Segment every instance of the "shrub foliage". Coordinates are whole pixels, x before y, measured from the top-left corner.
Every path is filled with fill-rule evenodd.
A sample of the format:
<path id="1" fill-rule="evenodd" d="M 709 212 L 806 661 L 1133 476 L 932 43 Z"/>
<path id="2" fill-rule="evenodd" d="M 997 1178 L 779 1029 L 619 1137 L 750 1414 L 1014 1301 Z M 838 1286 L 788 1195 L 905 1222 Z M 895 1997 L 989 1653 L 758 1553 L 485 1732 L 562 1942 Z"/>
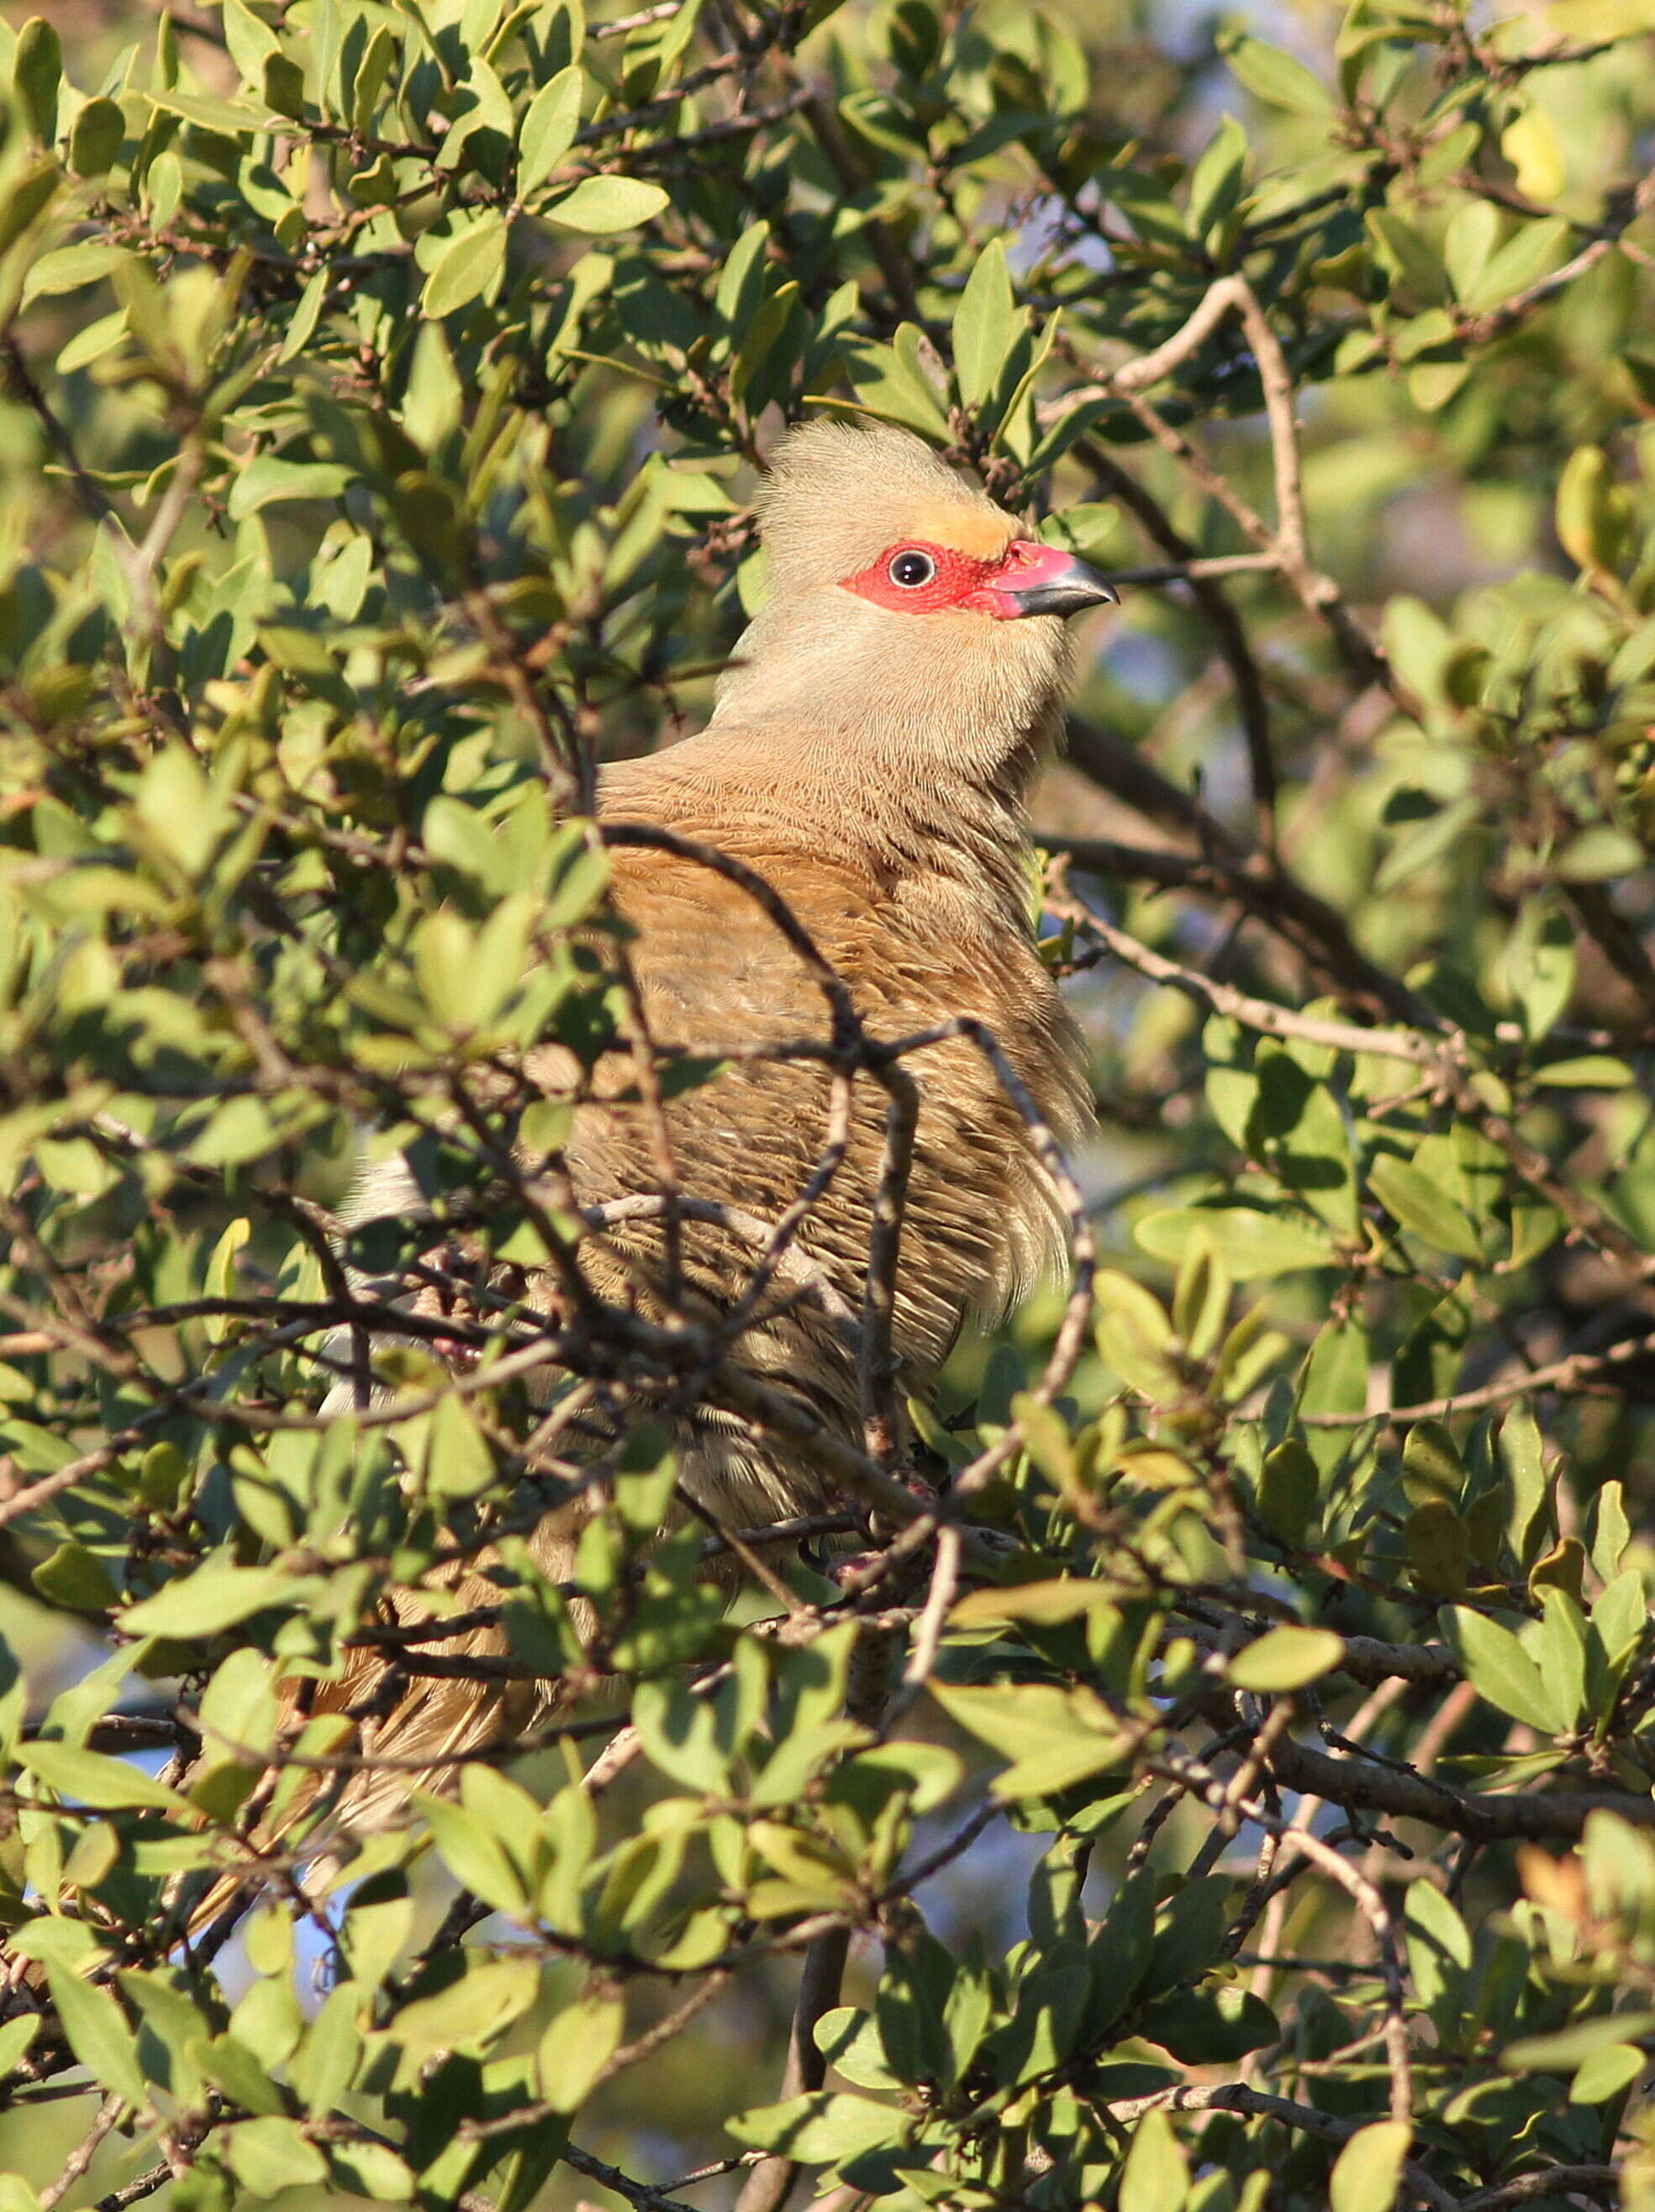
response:
<path id="1" fill-rule="evenodd" d="M 1214 2212 L 1655 2201 L 1655 2130 L 1636 2097 L 1655 2027 L 1655 1663 L 1646 1629 L 1655 1355 L 1655 372 L 1650 11 L 1637 0 L 1565 0 L 1499 25 L 1461 4 L 1376 0 L 1294 16 L 1295 51 L 1152 8 L 674 0 L 590 23 L 574 0 L 198 0 L 133 34 L 132 9 L 64 7 L 0 31 L 0 1467 L 3 1478 L 4 2212 L 92 2192 L 206 2212 L 293 2191 L 426 2205 L 776 2203 L 801 2169 L 851 2204 Z M 906 424 L 1131 585 L 1123 616 L 1090 634 L 1067 769 L 1045 790 L 1047 949 L 1092 1021 L 1103 1139 L 1076 1211 L 1077 1273 L 911 1414 L 935 1510 L 849 1452 L 842 1529 L 871 1561 L 835 1583 L 815 1552 L 727 1613 L 697 1523 L 654 1542 L 674 1482 L 659 1409 L 718 1384 L 728 1344 L 690 1326 L 650 1343 L 607 1308 L 557 1341 L 508 1291 L 453 1323 L 475 1357 L 454 1372 L 391 1304 L 444 1225 L 462 1269 L 579 1264 L 590 1224 L 549 1212 L 524 1162 L 555 1162 L 567 1110 L 516 1075 L 524 1047 L 552 1037 L 587 1064 L 628 1033 L 590 768 L 692 724 L 762 579 L 751 472 L 780 420 L 825 407 Z M 286 1719 L 275 1692 L 377 1638 L 411 1679 L 442 1666 L 379 1601 L 488 1541 L 515 1669 L 622 1689 L 459 1771 L 319 1895 L 298 1879 L 326 1788 L 277 1850 L 253 1831 L 361 1758 L 347 1721 Z M 521 1378 L 552 1357 L 628 1409 L 624 1447 L 595 1467 L 560 1460 Z M 406 1150 L 429 1212 L 340 1246 L 337 1209 L 357 1151 Z M 571 1484 L 599 1486 L 573 1613 L 524 1536 Z M 261 1901 L 233 1942 L 186 1937 L 201 1892 L 263 1850 Z M 371 1366 L 381 1400 L 332 1421 L 318 1409 L 343 1360 Z"/>

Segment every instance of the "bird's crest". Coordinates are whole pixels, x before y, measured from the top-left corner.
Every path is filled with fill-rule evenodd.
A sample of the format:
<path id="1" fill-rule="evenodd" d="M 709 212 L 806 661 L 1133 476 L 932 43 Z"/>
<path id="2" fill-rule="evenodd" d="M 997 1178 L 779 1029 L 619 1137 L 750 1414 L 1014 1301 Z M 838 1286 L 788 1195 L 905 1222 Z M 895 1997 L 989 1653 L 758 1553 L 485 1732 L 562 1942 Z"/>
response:
<path id="1" fill-rule="evenodd" d="M 795 585 L 837 580 L 858 572 L 886 548 L 907 538 L 946 547 L 979 559 L 997 559 L 1017 533 L 1017 523 L 980 489 L 958 474 L 917 437 L 894 427 L 822 419 L 791 430 L 776 447 L 757 500 L 762 534 L 775 575 Z"/>

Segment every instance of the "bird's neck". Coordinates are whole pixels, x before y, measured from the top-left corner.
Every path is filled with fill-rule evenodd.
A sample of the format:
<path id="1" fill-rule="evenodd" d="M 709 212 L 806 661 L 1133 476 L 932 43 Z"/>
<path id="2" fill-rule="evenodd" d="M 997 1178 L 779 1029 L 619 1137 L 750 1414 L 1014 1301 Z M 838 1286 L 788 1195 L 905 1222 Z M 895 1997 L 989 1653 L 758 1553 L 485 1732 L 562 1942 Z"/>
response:
<path id="1" fill-rule="evenodd" d="M 917 744 L 906 758 L 857 741 L 854 731 L 835 728 L 831 720 L 779 715 L 750 720 L 725 709 L 703 731 L 661 753 L 605 771 L 603 811 L 665 820 L 716 843 L 732 843 L 758 863 L 794 852 L 844 866 L 891 896 L 924 879 L 959 892 L 961 913 L 1022 932 L 1028 927 L 1027 824 L 1023 801 L 1044 748 L 1041 732 L 1002 744 L 992 763 Z"/>
<path id="2" fill-rule="evenodd" d="M 721 682 L 715 714 L 704 731 L 662 754 L 608 773 L 602 798 L 605 811 L 653 815 L 719 842 L 732 840 L 750 856 L 812 854 L 857 871 L 884 896 L 929 885 L 977 925 L 1027 928 L 1025 796 L 1055 725 L 1067 663 L 1062 624 L 1050 617 L 998 623 L 978 617 L 933 622 L 882 611 L 849 592 L 830 589 L 772 601 L 750 625 Z"/>
<path id="3" fill-rule="evenodd" d="M 736 738 L 745 729 L 762 745 L 779 729 L 797 730 L 834 772 L 855 783 L 873 804 L 882 791 L 899 807 L 912 791 L 928 805 L 937 793 L 974 811 L 1020 808 L 1068 672 L 1068 649 L 1061 622 L 1049 617 L 999 623 L 973 614 L 920 618 L 885 610 L 832 587 L 771 602 L 752 621 L 725 670 L 709 730 Z"/>

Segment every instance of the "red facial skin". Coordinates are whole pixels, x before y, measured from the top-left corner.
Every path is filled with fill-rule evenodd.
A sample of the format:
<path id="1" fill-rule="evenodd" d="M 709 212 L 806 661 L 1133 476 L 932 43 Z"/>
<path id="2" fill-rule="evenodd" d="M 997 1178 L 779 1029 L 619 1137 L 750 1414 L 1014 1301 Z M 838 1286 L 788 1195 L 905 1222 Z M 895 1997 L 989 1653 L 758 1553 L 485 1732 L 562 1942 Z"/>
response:
<path id="1" fill-rule="evenodd" d="M 889 547 L 865 569 L 843 580 L 842 587 L 884 608 L 917 615 L 952 610 L 984 613 L 996 619 L 1016 619 L 1026 611 L 1018 605 L 1016 594 L 1056 580 L 1073 563 L 1071 555 L 1037 541 L 1017 539 L 999 559 L 985 560 L 927 541 L 902 541 Z M 910 552 L 927 556 L 935 565 L 931 580 L 917 586 L 899 585 L 891 579 L 890 568 L 899 555 Z"/>

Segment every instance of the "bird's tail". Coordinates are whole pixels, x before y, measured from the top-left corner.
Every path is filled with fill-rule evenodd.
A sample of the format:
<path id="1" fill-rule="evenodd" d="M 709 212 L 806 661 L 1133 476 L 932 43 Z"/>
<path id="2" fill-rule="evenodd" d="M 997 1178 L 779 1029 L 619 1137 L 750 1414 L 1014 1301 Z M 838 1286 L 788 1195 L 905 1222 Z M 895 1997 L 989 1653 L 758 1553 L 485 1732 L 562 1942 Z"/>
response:
<path id="1" fill-rule="evenodd" d="M 263 1893 L 276 1892 L 293 1902 L 326 1890 L 357 1843 L 396 1824 L 416 1791 L 452 1795 L 466 1759 L 509 1749 L 565 1699 L 559 1679 L 526 1675 L 515 1668 L 506 1627 L 496 1618 L 412 1644 L 352 1646 L 337 1679 L 289 1682 L 279 1693 L 283 1709 L 277 1741 L 289 1747 L 307 1723 L 330 1713 L 346 1717 L 350 1730 L 324 1753 L 274 1752 L 264 1790 L 280 1803 L 257 1819 L 242 1841 L 240 1863 L 219 1875 L 187 1911 L 186 1925 L 192 1940 L 232 1923 Z M 451 1594 L 459 1614 L 499 1611 L 502 1590 L 486 1572 L 487 1553 L 430 1574 L 420 1589 L 394 1591 L 380 1607 L 380 1624 L 405 1630 L 440 1618 L 423 1596 L 435 1590 Z M 564 1580 L 572 1560 L 573 1534 L 543 1526 L 534 1542 L 540 1564 L 553 1579 Z M 295 1789 L 287 1778 L 296 1763 L 305 1769 Z"/>

